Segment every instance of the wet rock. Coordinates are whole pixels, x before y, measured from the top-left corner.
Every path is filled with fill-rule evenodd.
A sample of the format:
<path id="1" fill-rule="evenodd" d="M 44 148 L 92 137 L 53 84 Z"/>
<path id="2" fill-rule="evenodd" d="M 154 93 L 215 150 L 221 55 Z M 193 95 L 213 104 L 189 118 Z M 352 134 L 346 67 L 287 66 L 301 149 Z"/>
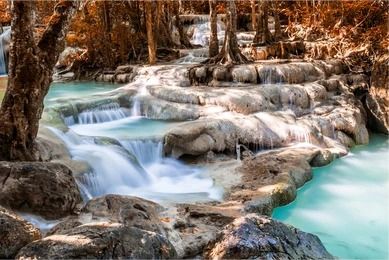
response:
<path id="1" fill-rule="evenodd" d="M 164 210 L 161 206 L 153 202 L 143 199 L 131 196 L 111 195 L 106 195 L 106 196 L 95 198 L 89 201 L 82 209 L 82 214 L 92 214 L 92 220 L 103 219 L 108 219 L 113 222 L 118 222 L 128 226 L 131 226 L 158 233 L 164 233 L 158 216 L 158 212 Z"/>
<path id="2" fill-rule="evenodd" d="M 45 162 L 0 162 L 0 204 L 16 210 L 25 211 L 40 215 L 48 219 L 54 219 L 62 217 L 72 213 L 75 211 L 77 204 L 81 202 L 81 196 L 70 169 L 61 164 Z"/>
<path id="3" fill-rule="evenodd" d="M 169 240 L 172 242 L 177 251 L 178 258 L 191 258 L 202 255 L 203 251 L 207 244 L 216 239 L 218 234 L 223 227 L 231 222 L 236 218 L 240 216 L 240 213 L 238 209 L 233 207 L 221 205 L 214 206 L 208 205 L 179 204 L 177 207 L 177 211 L 175 215 L 169 215 L 172 221 L 169 223 L 170 227 L 167 231 Z"/>
<path id="4" fill-rule="evenodd" d="M 345 133 L 341 131 L 337 131 L 336 136 L 337 140 L 347 147 L 350 148 L 356 145 L 355 144 L 355 143 L 353 139 Z"/>
<path id="5" fill-rule="evenodd" d="M 320 152 L 317 148 L 311 148 L 284 148 L 267 152 L 260 153 L 254 157 L 249 157 L 243 161 L 242 166 L 239 170 L 242 176 L 239 184 L 233 187 L 229 193 L 228 200 L 242 202 L 245 212 L 253 212 L 261 214 L 270 215 L 274 207 L 288 204 L 296 198 L 296 190 L 312 178 L 312 173 L 310 163 Z"/>
<path id="6" fill-rule="evenodd" d="M 323 149 L 314 157 L 310 163 L 311 166 L 314 167 L 321 167 L 327 165 L 333 161 L 337 156 L 330 151 L 331 150 Z"/>
<path id="7" fill-rule="evenodd" d="M 54 259 L 83 259 L 87 258 L 114 259 L 118 258 L 153 259 L 157 258 L 159 259 L 176 258 L 176 252 L 171 243 L 164 237 L 156 233 L 144 230 L 134 227 L 129 227 L 123 224 L 103 222 L 82 225 L 66 231 L 60 234 L 49 236 L 29 244 L 20 250 L 15 259 Z"/>
<path id="8" fill-rule="evenodd" d="M 87 203 L 81 210 L 79 215 L 69 217 L 52 228 L 49 232 L 49 234 L 61 234 L 72 228 L 85 224 L 96 222 L 107 221 L 118 223 L 131 227 L 136 227 L 145 230 L 161 234 L 164 234 L 164 230 L 159 217 L 158 213 L 163 210 L 162 206 L 150 201 L 136 197 L 119 195 L 105 195 L 105 196 L 94 198 Z"/>
<path id="9" fill-rule="evenodd" d="M 172 258 L 176 257 L 176 252 L 173 246 L 166 237 L 166 232 L 159 216 L 159 212 L 164 209 L 159 205 L 150 201 L 136 197 L 116 195 L 107 195 L 90 200 L 81 210 L 79 216 L 70 216 L 50 230 L 45 238 L 29 245 L 22 250 L 17 257 L 20 258 L 95 258 L 138 258 L 142 259 L 157 258 Z"/>
<path id="10" fill-rule="evenodd" d="M 251 83 L 256 84 L 257 82 L 257 72 L 255 66 L 251 66 L 248 65 L 244 66 L 235 66 L 231 71 L 233 81 L 237 82 L 246 83 Z"/>
<path id="11" fill-rule="evenodd" d="M 325 248 L 318 237 L 312 234 L 306 233 L 295 228 L 284 224 L 268 217 L 250 214 L 244 217 L 239 218 L 225 228 L 220 238 L 216 240 L 214 244 L 210 246 L 208 251 L 204 254 L 207 258 L 218 259 L 245 259 L 249 258 L 264 259 L 335 259 Z"/>
<path id="12" fill-rule="evenodd" d="M 0 206 L 0 259 L 7 259 L 14 258 L 17 253 L 21 248 L 30 243 L 41 238 L 41 232 L 31 224 L 10 211 Z"/>

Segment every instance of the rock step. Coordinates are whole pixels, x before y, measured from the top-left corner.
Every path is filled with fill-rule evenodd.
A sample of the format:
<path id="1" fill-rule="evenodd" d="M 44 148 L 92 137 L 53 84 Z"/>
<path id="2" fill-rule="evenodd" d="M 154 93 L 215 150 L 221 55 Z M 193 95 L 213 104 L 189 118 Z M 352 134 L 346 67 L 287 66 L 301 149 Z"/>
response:
<path id="1" fill-rule="evenodd" d="M 301 61 L 285 61 L 281 60 L 274 63 L 266 62 L 232 66 L 233 67 L 219 66 L 210 66 L 204 65 L 191 68 L 189 75 L 192 84 L 205 84 L 213 86 L 218 86 L 222 82 L 233 82 L 257 84 L 275 84 L 284 83 L 297 84 L 307 82 L 311 82 L 322 79 L 325 79 L 332 75 L 344 73 L 345 69 L 343 63 L 339 60 L 307 62 Z"/>

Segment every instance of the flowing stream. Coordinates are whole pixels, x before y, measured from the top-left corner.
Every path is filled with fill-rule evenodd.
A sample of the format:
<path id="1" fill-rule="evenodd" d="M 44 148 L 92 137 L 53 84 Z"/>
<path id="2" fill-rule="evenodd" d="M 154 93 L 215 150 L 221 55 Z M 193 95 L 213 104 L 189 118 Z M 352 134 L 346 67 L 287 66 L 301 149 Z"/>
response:
<path id="1" fill-rule="evenodd" d="M 116 103 L 103 105 L 94 109 L 86 110 L 74 116 L 63 118 L 69 129 L 66 133 L 54 128 L 50 128 L 66 145 L 73 159 L 87 162 L 91 170 L 78 178 L 78 182 L 85 200 L 106 194 L 121 194 L 138 196 L 161 202 L 183 202 L 216 200 L 221 199 L 222 193 L 220 189 L 214 186 L 213 180 L 207 176 L 206 170 L 199 167 L 185 164 L 173 158 L 164 157 L 162 137 L 170 128 L 179 124 L 181 122 L 172 122 L 151 120 L 141 116 L 136 105 L 132 109 L 122 108 Z M 111 90 L 119 85 L 84 82 L 72 83 L 55 83 L 50 89 L 45 102 L 49 106 L 55 104 L 58 100 L 78 98 L 101 93 Z"/>
<path id="2" fill-rule="evenodd" d="M 334 255 L 343 259 L 388 259 L 389 238 L 389 176 L 388 163 L 389 155 L 388 151 L 389 141 L 386 136 L 372 135 L 369 145 L 354 148 L 350 154 L 343 158 L 336 160 L 328 166 L 314 169 L 314 178 L 298 191 L 297 199 L 288 205 L 275 209 L 273 217 L 308 232 L 318 235 L 328 250 Z"/>

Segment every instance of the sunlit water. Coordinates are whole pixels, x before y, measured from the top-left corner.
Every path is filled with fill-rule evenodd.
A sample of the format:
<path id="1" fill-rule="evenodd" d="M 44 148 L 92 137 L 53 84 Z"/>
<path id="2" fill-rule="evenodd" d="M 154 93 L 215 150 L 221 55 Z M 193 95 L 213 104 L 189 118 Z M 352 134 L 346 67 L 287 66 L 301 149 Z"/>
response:
<path id="1" fill-rule="evenodd" d="M 103 93 L 117 88 L 123 86 L 119 84 L 104 83 L 84 81 L 74 81 L 72 82 L 58 82 L 52 83 L 49 91 L 45 98 L 45 104 L 50 105 L 55 104 L 56 101 L 60 99 L 79 98 L 84 97 L 95 94 Z"/>
<path id="2" fill-rule="evenodd" d="M 106 194 L 119 194 L 139 196 L 159 202 L 185 202 L 217 200 L 221 199 L 222 193 L 221 189 L 215 187 L 213 180 L 209 177 L 205 169 L 191 165 L 187 165 L 173 158 L 164 157 L 162 139 L 166 131 L 181 123 L 147 119 L 130 110 L 122 108 L 117 104 L 110 104 L 84 112 L 64 119 L 70 131 L 64 132 L 54 128 L 50 128 L 65 144 L 74 159 L 87 162 L 91 171 L 76 178 L 85 200 Z M 118 85 L 101 84 L 88 82 L 80 82 L 78 83 L 63 83 L 52 86 L 46 100 L 48 106 L 55 103 L 58 98 L 75 97 L 83 97 L 111 90 Z"/>
<path id="3" fill-rule="evenodd" d="M 334 255 L 342 259 L 388 259 L 389 213 L 388 214 L 389 200 L 389 142 L 386 136 L 372 135 L 369 145 L 357 147 L 347 156 L 337 160 L 328 166 L 315 169 L 313 180 L 303 186 L 298 192 L 297 199 L 289 205 L 278 208 L 273 212 L 273 217 L 308 232 L 318 235 L 328 250 Z"/>

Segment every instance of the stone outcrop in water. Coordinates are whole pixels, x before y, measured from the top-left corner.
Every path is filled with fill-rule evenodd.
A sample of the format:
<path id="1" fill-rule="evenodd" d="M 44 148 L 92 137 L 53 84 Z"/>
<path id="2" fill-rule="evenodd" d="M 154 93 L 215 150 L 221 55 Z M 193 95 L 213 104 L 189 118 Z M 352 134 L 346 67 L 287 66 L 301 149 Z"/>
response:
<path id="1" fill-rule="evenodd" d="M 76 210 L 76 206 L 81 202 L 81 198 L 80 193 L 74 178 L 70 169 L 61 164 L 48 162 L 0 162 L 0 205 L 6 206 L 15 210 L 25 211 L 40 215 L 48 219 L 56 219 L 71 214 Z"/>
<path id="2" fill-rule="evenodd" d="M 218 259 L 249 259 L 253 258 L 258 259 L 334 259 L 334 257 L 326 250 L 317 236 L 307 233 L 264 216 L 260 216 L 252 214 L 235 220 L 223 230 L 222 235 L 213 244 L 209 246 L 209 250 L 205 254 L 207 258 Z"/>
<path id="3" fill-rule="evenodd" d="M 7 259 L 14 258 L 20 249 L 33 241 L 41 238 L 41 234 L 39 230 L 29 223 L 10 211 L 0 206 L 0 259 Z"/>
<path id="4" fill-rule="evenodd" d="M 311 165 L 320 166 L 328 164 L 335 158 L 345 154 L 346 150 L 337 150 L 333 149 L 327 150 L 321 150 L 316 147 L 289 147 L 260 153 L 254 156 L 251 156 L 244 159 L 241 167 L 237 170 L 241 176 L 240 182 L 232 187 L 229 191 L 226 200 L 235 202 L 240 205 L 245 212 L 251 212 L 268 215 L 271 215 L 272 210 L 276 207 L 288 204 L 294 200 L 296 196 L 298 188 L 302 186 L 312 178 L 312 174 Z M 328 158 L 323 161 L 323 156 Z"/>

